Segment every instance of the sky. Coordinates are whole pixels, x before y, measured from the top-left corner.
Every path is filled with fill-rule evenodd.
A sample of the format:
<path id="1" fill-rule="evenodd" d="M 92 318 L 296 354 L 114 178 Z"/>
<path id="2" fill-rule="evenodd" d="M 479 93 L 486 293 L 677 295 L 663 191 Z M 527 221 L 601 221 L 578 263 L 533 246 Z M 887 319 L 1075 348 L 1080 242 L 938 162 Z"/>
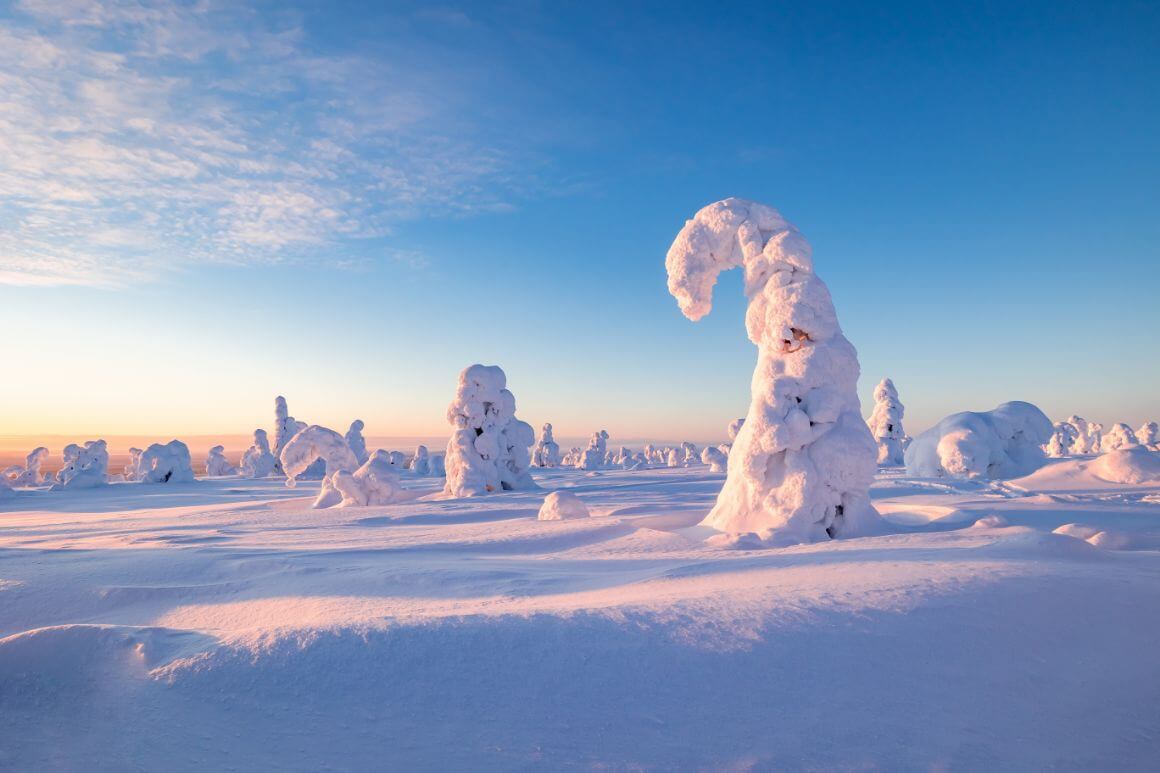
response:
<path id="1" fill-rule="evenodd" d="M 1160 46 L 1160 7 L 1153 3 L 661 3 L 101 2 L 22 0 L 0 5 L 0 435 L 240 434 L 271 425 L 273 395 L 284 394 L 298 419 L 342 428 L 359 416 L 374 436 L 441 436 L 459 370 L 475 361 L 503 366 L 524 420 L 553 423 L 565 439 L 607 427 L 613 439 L 723 440 L 726 422 L 746 412 L 756 349 L 745 336 L 740 276 L 723 275 L 711 315 L 696 324 L 684 318 L 667 292 L 663 256 L 684 221 L 709 202 L 735 195 L 774 205 L 805 234 L 861 363 L 860 395 L 867 415 L 874 383 L 888 375 L 899 388 L 912 434 L 954 411 L 987 409 L 1012 398 L 1033 401 L 1055 420 L 1074 413 L 1102 422 L 1160 420 Z"/>

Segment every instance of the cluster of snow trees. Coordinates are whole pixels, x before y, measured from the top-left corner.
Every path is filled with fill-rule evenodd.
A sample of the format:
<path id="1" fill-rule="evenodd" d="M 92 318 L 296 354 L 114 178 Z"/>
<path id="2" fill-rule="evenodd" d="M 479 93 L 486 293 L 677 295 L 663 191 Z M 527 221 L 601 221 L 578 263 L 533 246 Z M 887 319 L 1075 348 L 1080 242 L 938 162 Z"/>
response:
<path id="1" fill-rule="evenodd" d="M 1155 421 L 1144 422 L 1136 431 L 1124 423 L 1114 423 L 1105 434 L 1102 425 L 1074 415 L 1054 424 L 1052 434 L 1045 446 L 1046 454 L 1050 457 L 1061 457 L 1099 454 L 1139 446 L 1151 451 L 1160 451 L 1160 428 Z"/>

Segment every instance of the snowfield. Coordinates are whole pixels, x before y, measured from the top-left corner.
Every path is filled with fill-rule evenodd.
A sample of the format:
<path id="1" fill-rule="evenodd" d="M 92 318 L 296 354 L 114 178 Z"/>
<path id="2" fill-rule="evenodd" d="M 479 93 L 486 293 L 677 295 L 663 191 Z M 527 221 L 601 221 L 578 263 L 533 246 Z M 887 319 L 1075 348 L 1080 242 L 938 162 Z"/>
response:
<path id="1" fill-rule="evenodd" d="M 466 499 L 446 498 L 440 477 L 405 477 L 409 500 L 385 506 L 311 509 L 321 483 L 221 478 L 155 486 L 114 484 L 96 489 L 10 492 L 0 499 L 0 770 L 727 769 L 1156 769 L 1160 732 L 1160 483 L 1109 483 L 1090 462 L 1062 459 L 1014 482 L 911 478 L 898 468 L 879 472 L 870 494 L 890 533 L 783 548 L 737 549 L 704 542 L 713 531 L 697 525 L 712 508 L 725 477 L 703 465 L 633 471 L 532 470 L 539 489 Z M 593 517 L 537 521 L 543 498 L 556 489 L 576 494 Z"/>

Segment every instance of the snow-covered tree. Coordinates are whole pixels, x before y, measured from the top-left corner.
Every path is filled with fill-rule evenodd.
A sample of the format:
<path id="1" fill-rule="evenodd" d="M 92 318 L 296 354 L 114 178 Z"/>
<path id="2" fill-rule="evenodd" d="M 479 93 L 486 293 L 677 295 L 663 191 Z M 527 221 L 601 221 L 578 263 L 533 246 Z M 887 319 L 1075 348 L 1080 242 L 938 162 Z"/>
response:
<path id="1" fill-rule="evenodd" d="M 1126 423 L 1115 423 L 1102 438 L 1101 446 L 1104 452 L 1119 450 L 1126 447 L 1138 444 L 1138 440 L 1132 429 Z"/>
<path id="2" fill-rule="evenodd" d="M 1146 446 L 1154 450 L 1159 450 L 1160 442 L 1160 426 L 1154 421 L 1147 421 L 1136 432 L 1138 442 L 1142 445 Z"/>
<path id="3" fill-rule="evenodd" d="M 444 493 L 457 497 L 476 496 L 498 491 L 531 489 L 536 487 L 528 471 L 531 462 L 530 447 L 535 439 L 531 426 L 515 417 L 516 405 L 514 396 L 506 387 L 506 376 L 500 367 L 473 364 L 461 372 L 455 398 L 448 407 L 447 417 L 454 430 L 448 444 L 445 458 L 447 479 Z"/>
<path id="4" fill-rule="evenodd" d="M 154 443 L 148 446 L 140 455 L 132 479 L 142 483 L 186 483 L 195 481 L 190 452 L 185 443 L 175 439 L 165 444 Z"/>
<path id="5" fill-rule="evenodd" d="M 363 420 L 356 419 L 351 424 L 345 436 L 348 445 L 361 465 L 369 459 L 369 455 L 363 434 L 363 430 L 365 426 Z"/>
<path id="6" fill-rule="evenodd" d="M 667 449 L 666 456 L 666 463 L 668 467 L 675 468 L 683 466 L 684 456 L 684 451 L 680 448 L 671 447 Z"/>
<path id="7" fill-rule="evenodd" d="M 1005 479 L 1029 475 L 1044 464 L 1043 447 L 1051 437 L 1053 426 L 1049 419 L 1033 404 L 1014 400 L 987 412 L 963 412 L 950 415 L 912 441 L 905 453 L 906 470 L 912 475 L 930 477 L 946 476 L 966 478 Z"/>
<path id="8" fill-rule="evenodd" d="M 745 418 L 737 418 L 730 422 L 727 428 L 729 443 L 732 444 L 735 440 L 745 422 Z"/>
<path id="9" fill-rule="evenodd" d="M 867 495 L 875 470 L 876 446 L 862 415 L 856 389 L 859 367 L 855 348 L 843 337 L 827 287 L 814 273 L 810 245 L 774 208 L 751 202 L 729 199 L 706 206 L 679 233 L 667 255 L 668 287 L 685 315 L 696 322 L 711 311 L 713 287 L 721 271 L 742 266 L 748 303 L 746 322 L 749 338 L 758 346 L 758 360 L 751 386 L 752 402 L 731 453 L 726 482 L 704 524 L 731 534 L 756 533 L 762 542 L 783 544 L 870 533 L 881 522 Z"/>
<path id="10" fill-rule="evenodd" d="M 275 401 L 275 432 L 273 453 L 275 457 L 277 472 L 285 472 L 281 465 L 281 455 L 284 448 L 297 433 L 306 428 L 306 424 L 295 419 L 289 415 L 287 402 L 284 396 L 276 396 Z"/>
<path id="11" fill-rule="evenodd" d="M 429 463 L 430 475 L 433 477 L 446 477 L 445 453 L 440 452 L 438 453 L 433 453 L 429 455 Z"/>
<path id="12" fill-rule="evenodd" d="M 1102 424 L 1095 422 L 1089 422 L 1081 417 L 1072 414 L 1066 421 L 1076 429 L 1076 437 L 1072 445 L 1072 453 L 1080 455 L 1089 454 L 1097 454 L 1101 452 Z"/>
<path id="13" fill-rule="evenodd" d="M 253 437 L 253 443 L 243 454 L 241 462 L 241 474 L 248 478 L 264 478 L 274 473 L 278 467 L 277 461 L 271 452 L 266 431 L 262 429 L 255 429 Z"/>
<path id="14" fill-rule="evenodd" d="M 1067 456 L 1071 454 L 1079 436 L 1078 428 L 1066 421 L 1054 422 L 1052 435 L 1044 449 L 1048 457 L 1058 458 Z"/>
<path id="15" fill-rule="evenodd" d="M 227 476 L 236 474 L 239 470 L 230 464 L 224 453 L 224 446 L 220 445 L 216 445 L 210 449 L 207 458 L 205 467 L 207 476 Z"/>
<path id="16" fill-rule="evenodd" d="M 544 468 L 554 468 L 560 466 L 561 462 L 559 445 L 554 441 L 553 432 L 553 424 L 545 423 L 542 427 L 541 436 L 534 449 L 532 456 L 532 462 L 533 466 Z"/>
<path id="17" fill-rule="evenodd" d="M 582 500 L 572 492 L 558 490 L 550 493 L 546 496 L 538 514 L 538 520 L 543 521 L 569 520 L 589 517 L 590 513 L 588 508 Z"/>
<path id="18" fill-rule="evenodd" d="M 428 476 L 431 472 L 431 468 L 430 457 L 428 449 L 425 445 L 418 445 L 414 456 L 411 461 L 410 468 L 415 475 L 422 476 Z"/>
<path id="19" fill-rule="evenodd" d="M 701 462 L 710 466 L 710 472 L 727 472 L 728 462 L 728 455 L 718 447 L 706 446 L 701 453 Z"/>
<path id="20" fill-rule="evenodd" d="M 284 446 L 280 456 L 281 467 L 287 477 L 286 486 L 294 487 L 298 478 L 319 460 L 324 466 L 324 479 L 341 470 L 353 472 L 360 466 L 357 459 L 343 436 L 328 428 L 317 425 L 311 425 L 297 432 Z"/>
<path id="21" fill-rule="evenodd" d="M 699 460 L 699 453 L 696 445 L 688 441 L 684 441 L 681 446 L 682 454 L 682 464 L 687 467 L 696 464 Z"/>
<path id="22" fill-rule="evenodd" d="M 336 494 L 340 499 L 336 504 L 340 507 L 384 505 L 399 501 L 403 492 L 396 467 L 390 463 L 385 452 L 377 449 L 358 469 L 352 472 L 340 469 L 324 478 L 322 490 L 313 507 L 327 507 Z"/>
<path id="23" fill-rule="evenodd" d="M 45 476 L 42 472 L 42 466 L 51 453 L 44 447 L 38 447 L 26 455 L 24 467 L 14 466 L 9 482 L 13 487 L 31 487 L 40 485 L 45 482 Z"/>
<path id="24" fill-rule="evenodd" d="M 56 475 L 56 487 L 70 489 L 95 487 L 105 485 L 108 481 L 108 470 L 109 456 L 106 442 L 102 440 L 86 441 L 83 446 L 68 444 L 63 451 L 63 465 Z"/>
<path id="25" fill-rule="evenodd" d="M 609 435 L 606 430 L 600 430 L 593 433 L 589 441 L 588 447 L 580 454 L 575 466 L 579 469 L 588 470 L 596 470 L 605 466 L 607 453 L 607 442 Z"/>
<path id="26" fill-rule="evenodd" d="M 906 437 L 903 426 L 904 405 L 899 401 L 898 393 L 891 379 L 885 377 L 876 387 L 873 394 L 875 405 L 867 424 L 878 446 L 877 461 L 879 465 L 897 466 L 903 464 Z"/>

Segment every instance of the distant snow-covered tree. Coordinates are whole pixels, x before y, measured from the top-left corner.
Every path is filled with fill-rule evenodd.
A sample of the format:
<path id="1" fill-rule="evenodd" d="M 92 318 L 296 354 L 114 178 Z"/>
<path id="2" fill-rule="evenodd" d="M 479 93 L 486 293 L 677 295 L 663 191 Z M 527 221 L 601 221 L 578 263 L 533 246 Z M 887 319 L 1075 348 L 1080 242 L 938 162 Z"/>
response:
<path id="1" fill-rule="evenodd" d="M 878 465 L 893 466 L 902 465 L 906 441 L 906 436 L 903 426 L 904 405 L 900 402 L 897 390 L 891 379 L 885 377 L 876 387 L 873 394 L 875 402 L 873 411 L 868 421 L 868 425 L 877 445 L 877 461 Z"/>
<path id="2" fill-rule="evenodd" d="M 238 470 L 227 459 L 224 452 L 224 446 L 220 445 L 216 445 L 209 450 L 208 456 L 206 462 L 206 474 L 209 476 L 227 476 L 236 474 Z"/>
<path id="3" fill-rule="evenodd" d="M 1132 429 L 1126 423 L 1115 423 L 1102 438 L 1101 446 L 1104 452 L 1119 450 L 1131 446 L 1138 444 L 1138 440 Z"/>

